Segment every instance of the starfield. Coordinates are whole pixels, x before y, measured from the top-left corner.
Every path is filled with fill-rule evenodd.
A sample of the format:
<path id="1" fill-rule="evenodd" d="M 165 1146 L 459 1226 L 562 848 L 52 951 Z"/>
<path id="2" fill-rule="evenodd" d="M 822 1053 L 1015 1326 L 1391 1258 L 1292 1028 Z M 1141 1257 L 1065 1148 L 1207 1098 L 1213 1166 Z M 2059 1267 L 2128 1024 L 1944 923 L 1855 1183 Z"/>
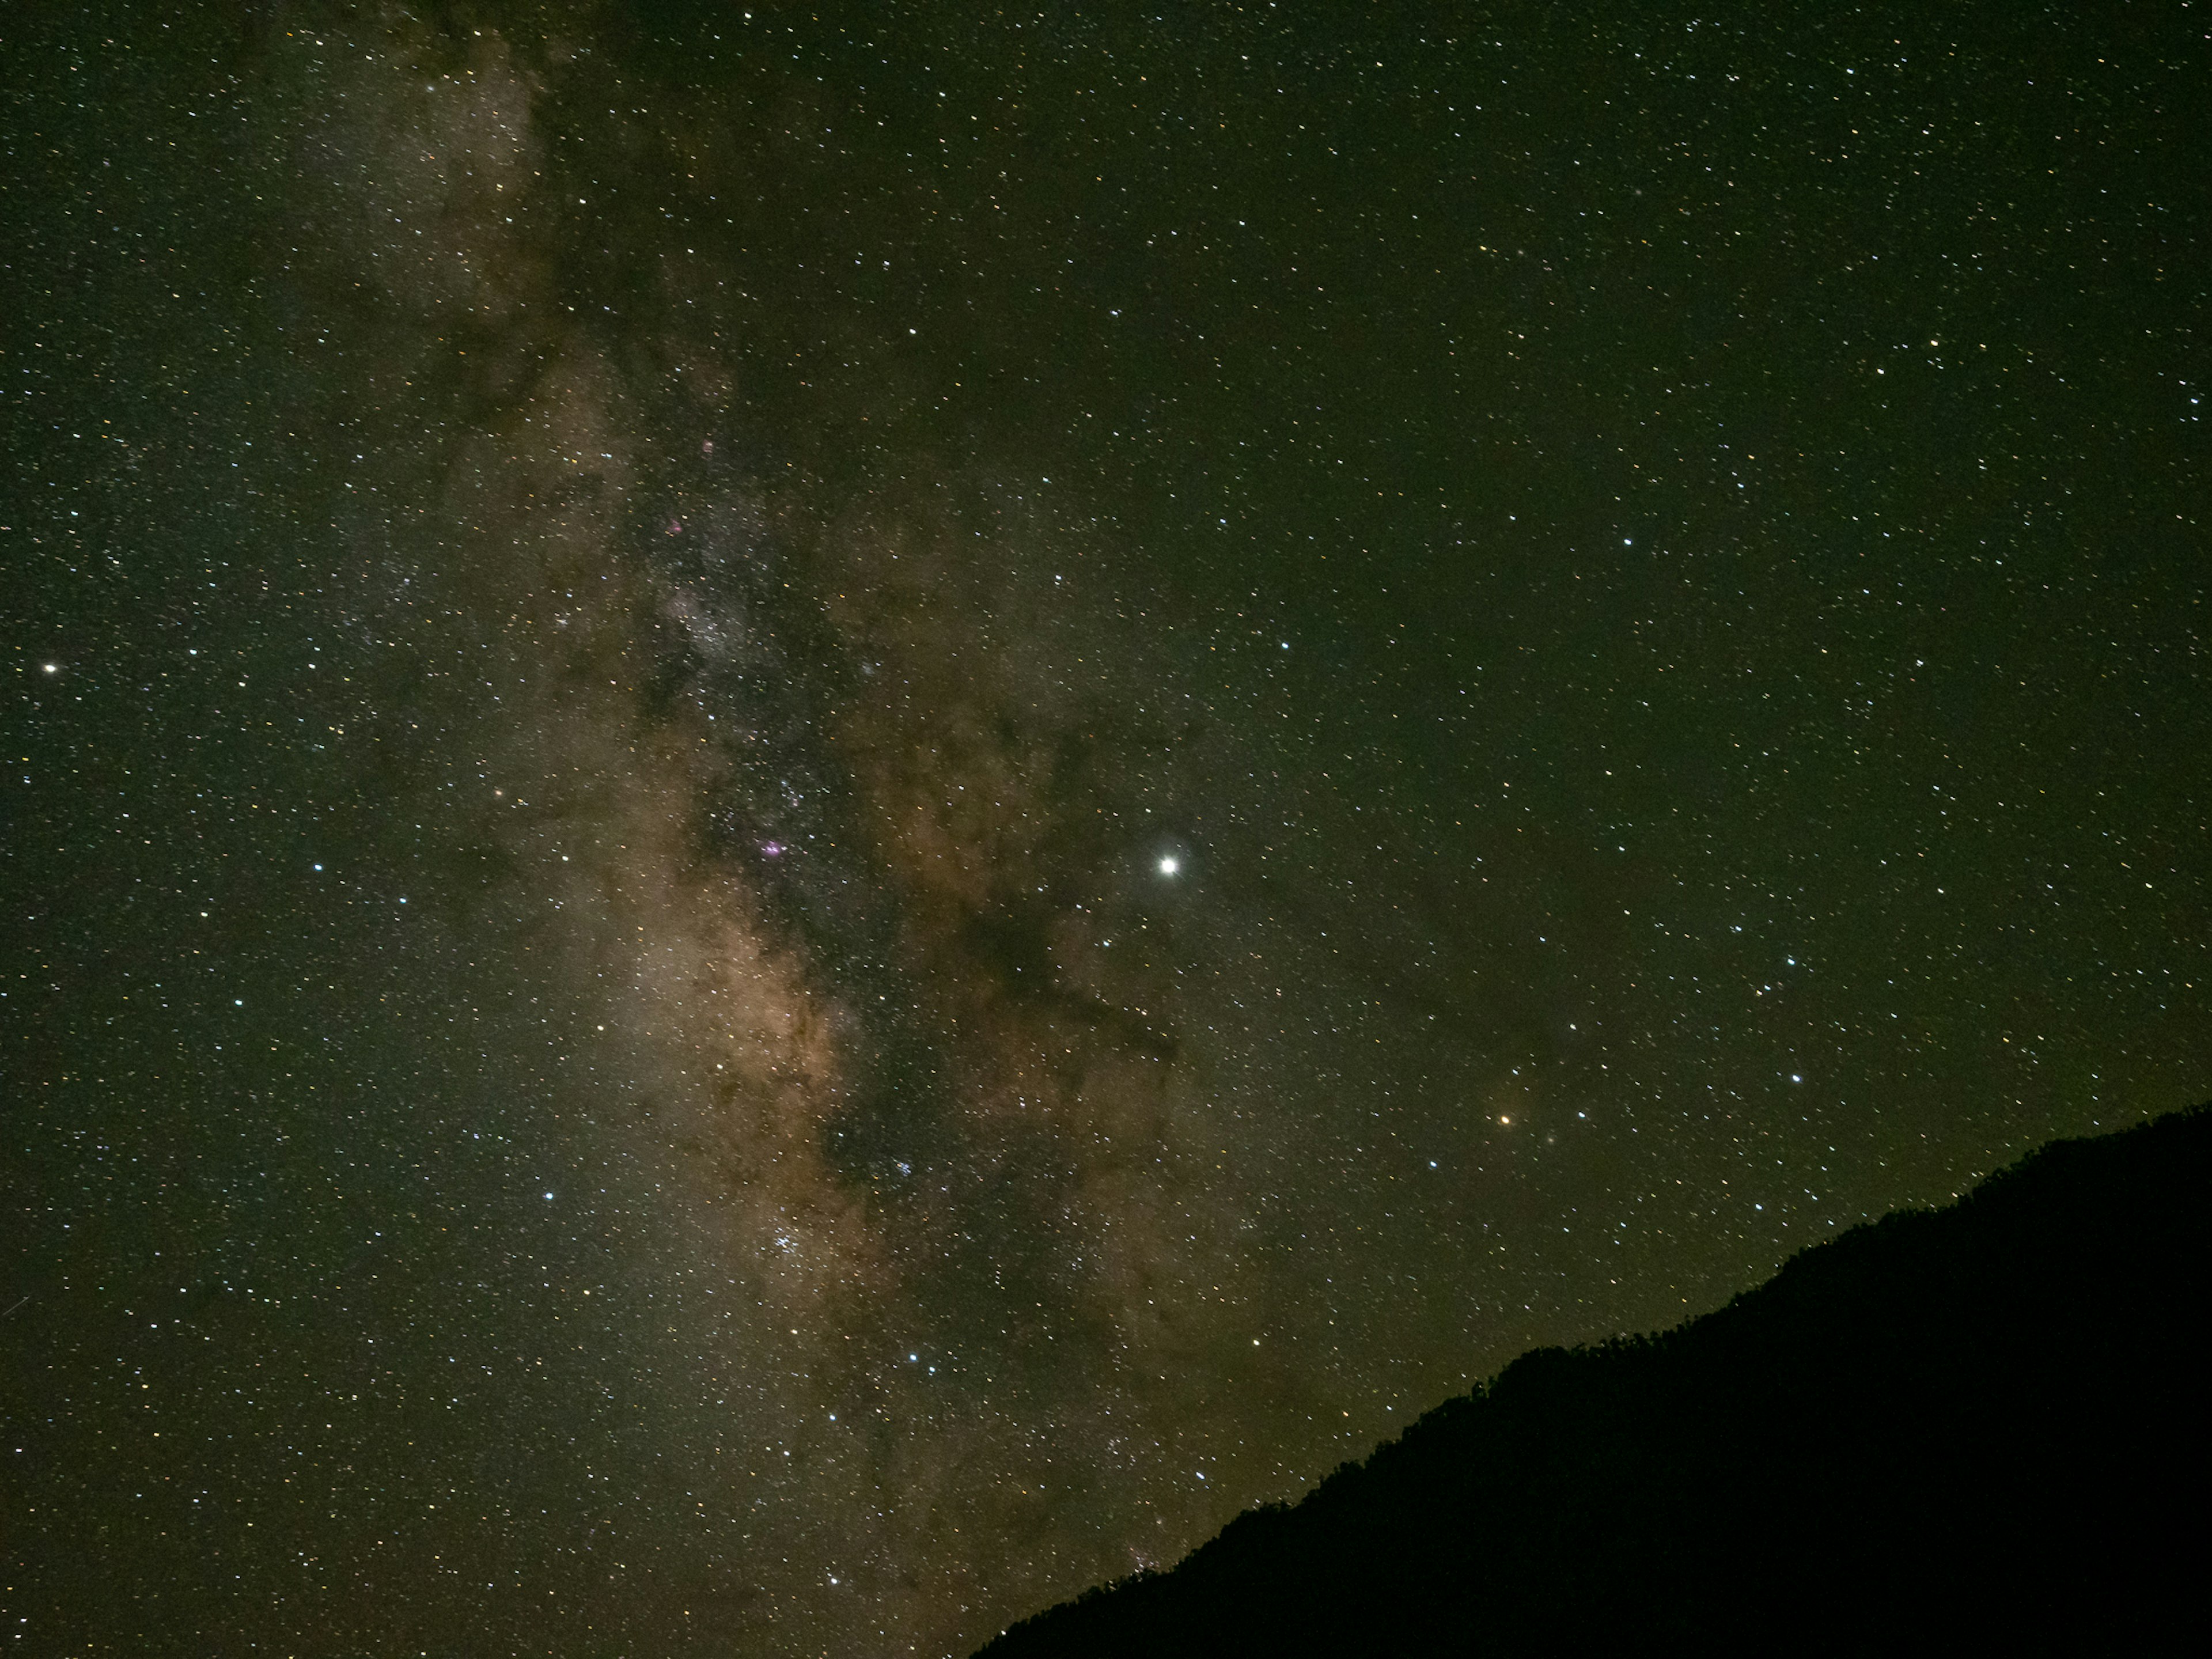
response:
<path id="1" fill-rule="evenodd" d="M 1091 1587 L 1170 1568 L 1248 1509 L 1292 1501 L 1528 1352 L 1675 1328 L 1867 1220 L 1951 1201 L 2040 1145 L 2115 1132 L 2212 1097 L 2205 381 L 2212 52 L 2201 6 L 1084 6 L 336 0 L 187 6 L 15 5 L 0 25 L 0 609 L 11 693 L 0 783 L 0 1414 L 8 1639 L 54 1655 L 959 1655 Z"/>

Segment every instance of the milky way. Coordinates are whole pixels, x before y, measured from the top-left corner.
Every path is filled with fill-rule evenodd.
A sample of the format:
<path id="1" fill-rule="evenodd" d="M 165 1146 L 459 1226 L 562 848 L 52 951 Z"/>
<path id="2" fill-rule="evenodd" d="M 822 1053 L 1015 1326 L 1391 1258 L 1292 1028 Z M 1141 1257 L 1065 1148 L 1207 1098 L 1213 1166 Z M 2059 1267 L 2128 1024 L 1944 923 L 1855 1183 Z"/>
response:
<path id="1" fill-rule="evenodd" d="M 678 1322 L 646 1334 L 666 1355 L 629 1383 L 638 1411 L 683 1425 L 653 1452 L 716 1517 L 737 1511 L 728 1587 L 775 1629 L 857 1605 L 889 1631 L 988 1630 L 971 1615 L 1160 1558 L 1215 1512 L 1207 1481 L 1280 1480 L 1196 1427 L 1243 1391 L 1310 1418 L 1260 1351 L 1297 1316 L 1269 1306 L 1268 1273 L 1236 1248 L 1264 1207 L 1223 1187 L 1224 1163 L 1299 1157 L 1300 1129 L 1238 1103 L 1285 1027 L 1283 969 L 1308 952 L 1264 914 L 1264 872 L 1208 862 L 1216 823 L 1275 811 L 1250 738 L 1224 741 L 1215 697 L 1264 696 L 1263 671 L 1206 684 L 1158 641 L 1160 605 L 1080 494 L 1006 459 L 837 453 L 870 413 L 839 408 L 802 459 L 744 392 L 728 263 L 649 244 L 612 271 L 572 272 L 578 241 L 624 234 L 630 213 L 592 209 L 678 164 L 657 131 L 610 181 L 547 136 L 563 46 L 536 43 L 537 68 L 495 32 L 451 40 L 398 20 L 319 55 L 324 107 L 295 127 L 288 221 L 310 305 L 359 295 L 355 319 L 302 324 L 358 363 L 332 377 L 316 423 L 362 435 L 366 502 L 336 502 L 332 532 L 365 555 L 347 624 L 393 655 L 366 718 L 442 727 L 399 784 L 398 817 L 460 817 L 485 868 L 448 925 L 531 986 L 550 1053 L 532 1083 L 540 1109 L 577 1127 L 559 1153 L 617 1172 L 570 1200 L 641 1247 L 611 1294 L 647 1297 Z M 694 212 L 745 178 L 706 137 L 684 192 Z"/>
<path id="2" fill-rule="evenodd" d="M 10 155 L 41 157 L 8 419 L 29 491 L 1 528 L 33 584 L 13 641 L 27 717 L 9 858 L 26 939 L 6 1014 L 21 1209 L 6 1411 L 34 1499 L 32 1618 L 53 1651 L 957 1652 L 1088 1584 L 1173 1560 L 1250 1503 L 1288 1498 L 1529 1346 L 1672 1323 L 1866 1214 L 1948 1196 L 2024 1148 L 2205 1093 L 2203 629 L 2199 302 L 2168 278 L 2203 254 L 2203 185 L 2175 172 L 2187 44 L 1961 25 L 1861 19 L 1801 40 L 1656 15 L 1433 33 L 1433 21 L 817 19 L 763 7 L 271 7 L 256 19 L 56 23 L 34 43 Z"/>

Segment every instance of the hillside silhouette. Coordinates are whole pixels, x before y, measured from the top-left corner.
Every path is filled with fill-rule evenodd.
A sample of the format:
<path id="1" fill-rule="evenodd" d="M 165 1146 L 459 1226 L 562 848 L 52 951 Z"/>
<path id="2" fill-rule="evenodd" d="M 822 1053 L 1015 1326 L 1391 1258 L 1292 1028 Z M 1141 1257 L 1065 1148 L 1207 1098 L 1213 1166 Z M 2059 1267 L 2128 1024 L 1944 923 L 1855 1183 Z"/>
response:
<path id="1" fill-rule="evenodd" d="M 1172 1571 L 1126 1580 L 1021 1623 L 981 1650 L 981 1659 L 1089 1659 L 1089 1656 L 1402 1655 L 1669 1649 L 1871 1651 L 1950 1642 L 1974 1650 L 2148 1651 L 2203 1623 L 2209 1463 L 2204 1326 L 2212 1291 L 2212 1105 L 2104 1137 L 2049 1145 L 1942 1211 L 1897 1212 L 1793 1258 L 1768 1283 L 1666 1334 L 1525 1353 L 1485 1387 L 1431 1412 L 1359 1466 L 1346 1464 L 1297 1504 L 1249 1510 Z"/>

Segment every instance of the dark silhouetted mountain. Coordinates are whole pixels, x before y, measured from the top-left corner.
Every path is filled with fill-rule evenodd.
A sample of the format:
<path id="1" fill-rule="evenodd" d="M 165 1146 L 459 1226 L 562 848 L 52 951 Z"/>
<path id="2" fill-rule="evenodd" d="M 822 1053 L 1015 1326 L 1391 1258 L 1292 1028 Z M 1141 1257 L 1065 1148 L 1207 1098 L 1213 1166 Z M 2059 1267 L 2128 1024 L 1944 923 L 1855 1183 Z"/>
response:
<path id="1" fill-rule="evenodd" d="M 2162 1651 L 2203 1621 L 2208 1571 L 2205 1326 L 2212 1240 L 2212 1106 L 2106 1137 L 2048 1146 L 1943 1211 L 1898 1212 L 1794 1258 L 1767 1284 L 1664 1335 L 1526 1353 L 1482 1389 L 1432 1411 L 1360 1466 L 1346 1465 L 1297 1504 L 1248 1511 L 1171 1571 L 1128 1579 L 1019 1624 L 982 1650 L 988 1659 L 1468 1654 L 1702 1648 L 1733 1650 Z"/>

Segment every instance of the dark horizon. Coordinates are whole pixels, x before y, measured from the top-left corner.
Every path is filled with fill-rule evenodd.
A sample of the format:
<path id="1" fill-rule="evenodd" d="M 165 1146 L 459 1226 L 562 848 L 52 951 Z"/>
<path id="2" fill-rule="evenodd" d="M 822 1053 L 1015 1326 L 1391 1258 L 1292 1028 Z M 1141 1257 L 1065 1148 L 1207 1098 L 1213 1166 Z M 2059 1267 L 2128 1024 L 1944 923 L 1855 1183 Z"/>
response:
<path id="1" fill-rule="evenodd" d="M 1795 1255 L 1771 1280 L 1671 1331 L 1531 1352 L 1290 1505 L 1249 1510 L 1168 1573 L 1136 1575 L 1024 1620 L 979 1650 L 975 1659 L 1198 1656 L 1517 1652 L 1753 1645 L 1790 1630 L 1793 1647 L 1861 1652 L 1909 1627 L 1919 1638 L 1991 1650 L 2154 1650 L 2200 1624 L 2201 1525 L 2188 1520 L 2212 1463 L 2201 1407 L 2203 1340 L 2194 1333 L 2212 1255 L 2194 1200 L 2212 1175 L 2212 1103 L 2096 1138 L 2052 1142 L 1941 1210 L 1899 1211 Z"/>

